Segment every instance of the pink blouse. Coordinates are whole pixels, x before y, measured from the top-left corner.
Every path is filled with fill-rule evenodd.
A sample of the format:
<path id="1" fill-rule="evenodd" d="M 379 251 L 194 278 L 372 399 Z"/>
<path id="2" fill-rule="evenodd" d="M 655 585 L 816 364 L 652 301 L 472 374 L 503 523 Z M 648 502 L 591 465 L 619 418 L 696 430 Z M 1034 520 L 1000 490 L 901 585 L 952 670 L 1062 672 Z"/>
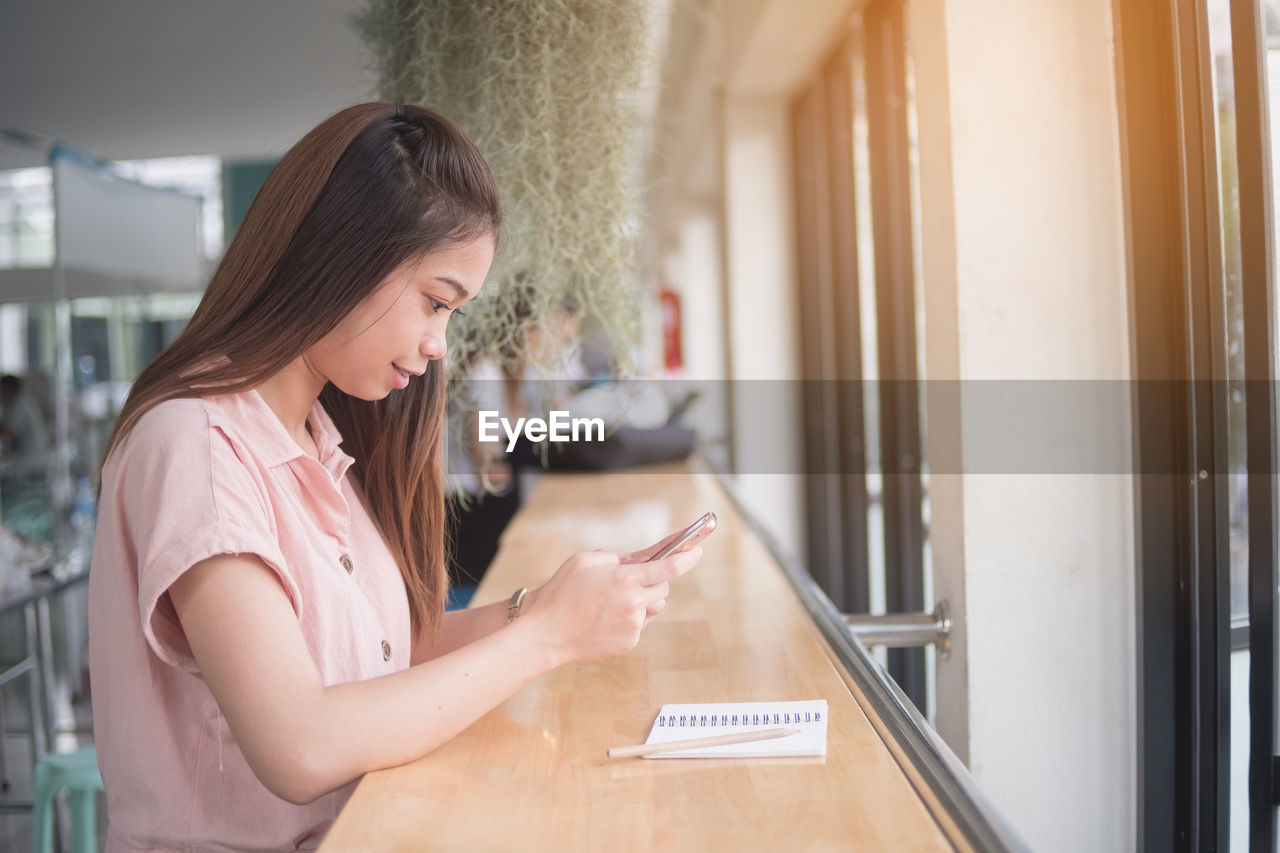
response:
<path id="1" fill-rule="evenodd" d="M 255 554 L 270 567 L 289 596 L 311 655 L 325 685 L 367 679 L 409 667 L 411 629 L 406 592 L 397 565 L 345 473 L 353 460 L 339 449 L 341 437 L 318 402 L 308 416 L 320 460 L 305 454 L 255 390 L 230 395 L 165 402 L 146 412 L 105 467 L 90 581 L 89 633 L 94 735 L 108 803 L 108 850 L 291 850 L 316 848 L 354 787 L 354 783 L 299 807 L 270 794 L 249 768 L 193 658 L 166 590 L 195 563 L 219 554 Z"/>

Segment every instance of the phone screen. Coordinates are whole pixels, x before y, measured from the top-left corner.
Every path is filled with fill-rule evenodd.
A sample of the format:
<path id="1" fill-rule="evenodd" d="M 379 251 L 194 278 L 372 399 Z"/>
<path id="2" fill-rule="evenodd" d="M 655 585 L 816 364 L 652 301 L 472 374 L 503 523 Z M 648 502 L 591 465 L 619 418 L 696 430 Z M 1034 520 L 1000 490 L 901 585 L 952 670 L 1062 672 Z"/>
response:
<path id="1" fill-rule="evenodd" d="M 692 547 L 697 544 L 714 530 L 718 519 L 713 512 L 708 512 L 701 517 L 691 525 L 676 539 L 651 557 L 649 561 L 664 559 L 672 554 Z"/>

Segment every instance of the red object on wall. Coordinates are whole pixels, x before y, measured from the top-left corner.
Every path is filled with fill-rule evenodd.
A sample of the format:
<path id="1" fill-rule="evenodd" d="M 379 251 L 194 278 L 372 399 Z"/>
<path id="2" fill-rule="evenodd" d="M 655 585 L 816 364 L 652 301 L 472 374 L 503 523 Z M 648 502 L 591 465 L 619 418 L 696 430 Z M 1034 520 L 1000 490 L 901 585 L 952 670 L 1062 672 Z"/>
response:
<path id="1" fill-rule="evenodd" d="M 660 291 L 659 296 L 662 308 L 664 363 L 665 369 L 670 372 L 679 371 L 683 366 L 682 343 L 682 327 L 680 297 L 678 293 L 666 285 Z"/>

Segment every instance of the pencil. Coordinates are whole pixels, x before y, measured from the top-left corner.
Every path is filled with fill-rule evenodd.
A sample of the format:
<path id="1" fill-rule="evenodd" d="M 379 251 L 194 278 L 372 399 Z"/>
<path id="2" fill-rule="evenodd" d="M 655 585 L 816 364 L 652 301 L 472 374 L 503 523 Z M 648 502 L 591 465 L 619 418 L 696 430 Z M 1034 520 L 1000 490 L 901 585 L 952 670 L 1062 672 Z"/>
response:
<path id="1" fill-rule="evenodd" d="M 798 733 L 799 729 L 789 728 L 772 728 L 752 731 L 702 737 L 656 744 L 643 744 L 611 748 L 606 751 L 609 758 L 640 757 L 657 753 L 731 744 L 736 744 L 783 737 Z"/>

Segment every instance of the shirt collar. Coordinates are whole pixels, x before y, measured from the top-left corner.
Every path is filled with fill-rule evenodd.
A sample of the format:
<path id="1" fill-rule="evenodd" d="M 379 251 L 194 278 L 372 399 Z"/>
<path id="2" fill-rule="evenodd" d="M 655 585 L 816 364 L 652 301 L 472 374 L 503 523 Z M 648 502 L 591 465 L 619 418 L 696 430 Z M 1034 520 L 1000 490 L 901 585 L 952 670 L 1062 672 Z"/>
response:
<path id="1" fill-rule="evenodd" d="M 307 455 L 287 430 L 256 389 L 251 388 L 240 392 L 206 398 L 206 407 L 221 417 L 212 417 L 213 425 L 230 427 L 232 431 L 250 441 L 255 455 L 268 467 L 275 467 Z M 319 461 L 337 480 L 343 476 L 354 460 L 340 449 L 342 437 L 331 419 L 317 399 L 307 417 L 319 455 Z"/>
<path id="2" fill-rule="evenodd" d="M 339 448 L 343 440 L 342 436 L 318 399 L 313 404 L 308 420 L 322 465 L 331 472 L 336 480 L 341 478 L 355 460 Z"/>

